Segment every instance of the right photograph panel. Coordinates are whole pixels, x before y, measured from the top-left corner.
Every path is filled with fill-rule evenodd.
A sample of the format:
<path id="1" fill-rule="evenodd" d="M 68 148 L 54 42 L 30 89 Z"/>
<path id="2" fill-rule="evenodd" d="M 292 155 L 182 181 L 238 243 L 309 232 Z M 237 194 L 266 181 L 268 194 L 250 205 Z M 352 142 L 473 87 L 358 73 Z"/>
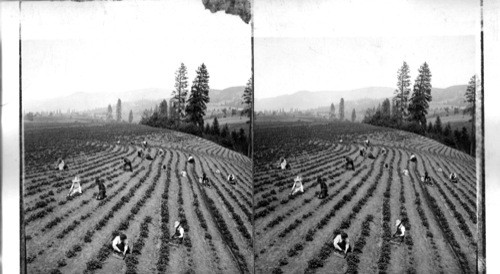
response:
<path id="1" fill-rule="evenodd" d="M 387 4 L 347 1 L 311 3 L 290 1 L 286 7 L 279 1 L 255 2 L 254 49 L 255 75 L 254 174 L 255 271 L 260 273 L 468 273 L 477 271 L 478 249 L 482 249 L 482 240 L 478 238 L 476 197 L 475 118 L 475 94 L 480 81 L 478 22 L 479 10 L 478 3 L 414 1 Z"/>

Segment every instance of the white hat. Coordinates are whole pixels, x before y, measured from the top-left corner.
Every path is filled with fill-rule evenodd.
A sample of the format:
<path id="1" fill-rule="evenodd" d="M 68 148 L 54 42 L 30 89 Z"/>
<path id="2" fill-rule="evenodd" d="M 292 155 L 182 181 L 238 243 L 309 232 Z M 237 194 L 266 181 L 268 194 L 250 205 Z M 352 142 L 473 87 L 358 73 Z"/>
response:
<path id="1" fill-rule="evenodd" d="M 175 227 L 178 227 L 180 224 L 179 220 L 178 222 L 177 220 L 174 224 Z"/>
<path id="2" fill-rule="evenodd" d="M 399 226 L 401 224 L 401 220 L 397 219 L 399 220 L 396 220 L 396 226 Z"/>
<path id="3" fill-rule="evenodd" d="M 75 176 L 75 177 L 72 182 L 80 182 L 80 180 L 79 176 Z"/>

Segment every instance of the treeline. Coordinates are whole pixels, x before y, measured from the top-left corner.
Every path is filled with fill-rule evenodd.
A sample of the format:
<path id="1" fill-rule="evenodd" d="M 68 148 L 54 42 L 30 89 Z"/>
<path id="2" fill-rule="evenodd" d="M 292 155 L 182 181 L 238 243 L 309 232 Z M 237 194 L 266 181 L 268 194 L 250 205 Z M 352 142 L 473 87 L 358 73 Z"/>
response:
<path id="1" fill-rule="evenodd" d="M 167 128 L 195 135 L 210 140 L 230 149 L 241 153 L 250 157 L 251 145 L 249 136 L 246 135 L 244 129 L 230 131 L 226 123 L 221 129 L 217 117 L 215 117 L 212 124 L 205 124 L 204 120 L 207 108 L 206 105 L 210 100 L 209 93 L 209 75 L 206 66 L 203 64 L 198 68 L 188 97 L 187 69 L 183 62 L 175 74 L 175 83 L 170 104 L 164 99 L 154 110 L 144 110 L 139 123 L 154 127 Z M 241 114 L 250 116 L 250 111 L 252 102 L 253 84 L 252 79 L 249 79 L 242 98 L 245 107 Z"/>
<path id="2" fill-rule="evenodd" d="M 449 146 L 475 156 L 475 129 L 474 125 L 475 117 L 475 102 L 476 76 L 472 76 L 468 85 L 464 100 L 468 103 L 465 113 L 471 113 L 471 132 L 465 127 L 453 130 L 449 122 L 444 128 L 438 115 L 434 124 L 427 122 L 427 116 L 429 107 L 429 103 L 432 99 L 431 88 L 432 90 L 431 79 L 432 75 L 426 62 L 420 68 L 411 93 L 410 83 L 409 68 L 405 61 L 402 66 L 398 71 L 397 78 L 397 88 L 395 91 L 395 95 L 392 99 L 392 106 L 390 100 L 386 99 L 376 108 L 366 110 L 363 122 L 374 125 L 388 127 L 412 132 L 429 137 Z"/>

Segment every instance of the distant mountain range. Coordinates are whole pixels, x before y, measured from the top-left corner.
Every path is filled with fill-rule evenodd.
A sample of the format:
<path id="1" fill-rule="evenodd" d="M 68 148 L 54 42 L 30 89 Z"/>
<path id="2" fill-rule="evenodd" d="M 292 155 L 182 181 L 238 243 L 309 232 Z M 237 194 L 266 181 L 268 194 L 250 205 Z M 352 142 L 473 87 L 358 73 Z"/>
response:
<path id="1" fill-rule="evenodd" d="M 61 110 L 63 113 L 69 110 L 81 111 L 106 109 L 109 103 L 114 109 L 119 98 L 122 102 L 122 109 L 128 111 L 131 109 L 135 112 L 141 113 L 145 108 L 153 108 L 164 99 L 170 100 L 172 91 L 163 89 L 153 88 L 148 89 L 134 90 L 115 93 L 109 93 L 105 92 L 99 93 L 91 93 L 79 92 L 64 97 L 42 100 L 31 100 L 25 97 L 23 99 L 23 108 L 26 112 L 49 111 Z M 209 93 L 210 99 L 209 107 L 228 107 L 241 108 L 242 97 L 245 86 L 238 86 L 219 90 L 212 89 Z"/>
<path id="2" fill-rule="evenodd" d="M 333 102 L 337 110 L 341 98 L 344 98 L 346 110 L 354 108 L 358 111 L 359 110 L 375 107 L 385 99 L 393 97 L 395 88 L 383 87 L 368 87 L 353 90 L 335 91 L 299 91 L 292 94 L 285 95 L 269 98 L 257 99 L 255 103 L 255 111 L 284 109 L 286 111 L 293 109 L 305 110 L 329 107 Z M 430 108 L 438 107 L 453 106 L 465 106 L 464 97 L 467 85 L 459 85 L 446 88 L 433 88 L 432 91 L 433 100 L 430 104 Z"/>

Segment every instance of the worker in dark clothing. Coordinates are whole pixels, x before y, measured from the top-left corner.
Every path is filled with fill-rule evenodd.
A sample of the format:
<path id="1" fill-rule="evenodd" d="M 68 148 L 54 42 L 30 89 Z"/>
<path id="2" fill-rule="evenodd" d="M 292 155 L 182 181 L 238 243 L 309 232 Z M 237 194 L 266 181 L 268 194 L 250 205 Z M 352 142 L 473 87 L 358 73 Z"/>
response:
<path id="1" fill-rule="evenodd" d="M 128 159 L 124 157 L 123 158 L 124 163 L 123 168 L 124 172 L 125 171 L 127 170 L 127 166 L 131 172 L 133 171 L 132 164 L 132 162 Z"/>
<path id="2" fill-rule="evenodd" d="M 320 192 L 318 197 L 319 199 L 323 199 L 327 197 L 328 195 L 327 187 L 326 183 L 324 179 L 320 177 L 318 177 L 317 181 L 320 185 Z"/>
<path id="3" fill-rule="evenodd" d="M 97 177 L 96 179 L 96 183 L 98 186 L 99 191 L 97 196 L 97 200 L 101 200 L 105 198 L 106 198 L 106 193 L 105 186 L 102 180 L 99 180 Z"/>
<path id="4" fill-rule="evenodd" d="M 355 170 L 354 163 L 354 162 L 350 157 L 346 156 L 345 158 L 346 162 L 346 167 L 345 165 L 346 170 L 350 169 L 354 171 Z"/>

